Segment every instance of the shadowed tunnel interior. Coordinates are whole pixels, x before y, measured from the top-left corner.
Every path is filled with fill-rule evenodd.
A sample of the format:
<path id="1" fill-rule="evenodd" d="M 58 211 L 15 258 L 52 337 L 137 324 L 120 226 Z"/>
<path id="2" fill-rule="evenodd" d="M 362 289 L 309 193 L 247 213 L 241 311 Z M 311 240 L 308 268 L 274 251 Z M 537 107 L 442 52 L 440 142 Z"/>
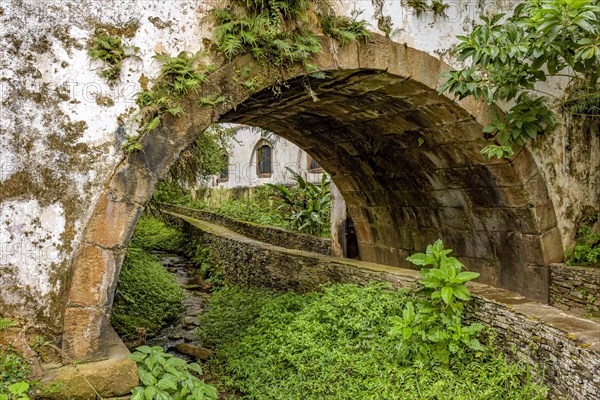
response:
<path id="1" fill-rule="evenodd" d="M 327 170 L 345 198 L 357 232 L 361 259 L 390 265 L 408 267 L 405 257 L 441 237 L 470 269 L 480 273 L 482 282 L 517 291 L 534 298 L 543 299 L 547 279 L 545 255 L 539 243 L 539 236 L 557 224 L 543 183 L 529 154 L 522 149 L 512 163 L 483 159 L 478 150 L 490 142 L 484 139 L 480 124 L 466 111 L 433 90 L 411 80 L 372 70 L 330 72 L 327 79 L 301 77 L 288 82 L 277 102 L 270 88 L 256 94 L 221 118 L 221 122 L 232 122 L 258 126 L 283 136 L 307 151 Z"/>

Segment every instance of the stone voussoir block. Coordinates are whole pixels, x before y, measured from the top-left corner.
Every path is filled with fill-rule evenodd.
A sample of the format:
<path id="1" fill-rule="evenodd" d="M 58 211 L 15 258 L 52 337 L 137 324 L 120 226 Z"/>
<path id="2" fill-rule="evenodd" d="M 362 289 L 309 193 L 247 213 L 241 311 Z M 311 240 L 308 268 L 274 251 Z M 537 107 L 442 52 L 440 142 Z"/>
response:
<path id="1" fill-rule="evenodd" d="M 72 268 L 72 273 L 71 288 L 69 292 L 68 303 L 71 306 L 90 307 L 105 307 L 109 306 L 110 292 L 114 282 L 117 278 L 117 266 L 122 259 L 115 257 L 113 251 L 104 249 L 84 243 L 78 250 L 75 256 Z"/>
<path id="2" fill-rule="evenodd" d="M 111 199 L 110 192 L 105 191 L 101 196 L 97 204 L 91 219 L 88 224 L 84 237 L 84 242 L 98 245 L 105 248 L 124 248 L 130 239 L 136 224 L 144 208 L 137 204 L 121 202 Z"/>
<path id="3" fill-rule="evenodd" d="M 110 328 L 109 317 L 103 308 L 94 308 L 66 307 L 64 318 L 63 350 L 68 357 L 64 362 L 69 363 L 75 361 L 88 361 L 106 359 L 108 350 L 108 343 Z"/>

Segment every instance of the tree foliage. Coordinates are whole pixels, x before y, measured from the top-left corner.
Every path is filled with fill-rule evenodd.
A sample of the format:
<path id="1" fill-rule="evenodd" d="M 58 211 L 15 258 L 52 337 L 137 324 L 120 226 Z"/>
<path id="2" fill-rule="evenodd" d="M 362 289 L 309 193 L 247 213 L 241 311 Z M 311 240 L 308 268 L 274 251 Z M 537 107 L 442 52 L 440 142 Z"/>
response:
<path id="1" fill-rule="evenodd" d="M 222 170 L 228 167 L 227 162 L 222 156 L 223 152 L 228 150 L 232 141 L 234 140 L 234 134 L 237 129 L 236 127 L 229 127 L 215 123 L 208 128 L 189 146 L 182 152 L 174 165 L 170 168 L 167 180 L 183 187 L 194 188 L 201 184 L 206 184 L 211 178 Z"/>
<path id="2" fill-rule="evenodd" d="M 508 144 L 521 145 L 543 133 L 552 131 L 556 125 L 556 118 L 548 101 L 554 99 L 563 111 L 597 119 L 600 115 L 600 90 L 598 83 L 600 72 L 600 6 L 588 0 L 526 0 L 515 8 L 513 15 L 507 19 L 503 13 L 492 17 L 481 17 L 482 22 L 468 36 L 458 36 L 460 43 L 455 49 L 458 59 L 472 62 L 469 67 L 441 75 L 447 79 L 441 87 L 440 92 L 449 92 L 461 99 L 470 95 L 489 104 L 498 101 L 505 101 L 511 105 L 505 114 L 497 112 L 492 123 L 484 128 L 484 133 L 497 136 L 500 146 L 492 146 L 483 153 L 489 155 L 510 155 L 510 148 L 502 147 Z M 567 79 L 570 89 L 566 99 L 558 99 L 555 95 L 540 90 L 538 84 L 551 77 L 559 77 Z"/>

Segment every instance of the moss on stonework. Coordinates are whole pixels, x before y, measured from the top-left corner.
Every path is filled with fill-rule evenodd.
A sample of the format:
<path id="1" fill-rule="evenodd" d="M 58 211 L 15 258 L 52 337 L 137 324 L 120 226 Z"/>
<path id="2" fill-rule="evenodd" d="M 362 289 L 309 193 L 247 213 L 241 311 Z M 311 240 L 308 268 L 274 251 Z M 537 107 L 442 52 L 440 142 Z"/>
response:
<path id="1" fill-rule="evenodd" d="M 104 107 L 109 107 L 114 106 L 114 102 L 113 99 L 107 96 L 98 95 L 95 99 L 97 105 Z"/>
<path id="2" fill-rule="evenodd" d="M 170 28 L 172 25 L 172 21 L 166 21 L 166 22 L 162 20 L 158 17 L 148 17 L 148 21 L 154 25 L 157 29 L 161 29 Z"/>
<path id="3" fill-rule="evenodd" d="M 106 31 L 110 35 L 115 36 L 119 36 L 131 39 L 135 36 L 140 26 L 139 21 L 135 20 L 119 25 L 115 25 L 100 23 L 89 18 L 88 21 L 92 25 L 101 30 Z"/>
<path id="4" fill-rule="evenodd" d="M 52 35 L 59 41 L 60 41 L 65 49 L 69 54 L 74 47 L 77 51 L 83 49 L 83 44 L 78 40 L 69 35 L 68 30 L 63 26 L 56 26 L 52 31 Z"/>

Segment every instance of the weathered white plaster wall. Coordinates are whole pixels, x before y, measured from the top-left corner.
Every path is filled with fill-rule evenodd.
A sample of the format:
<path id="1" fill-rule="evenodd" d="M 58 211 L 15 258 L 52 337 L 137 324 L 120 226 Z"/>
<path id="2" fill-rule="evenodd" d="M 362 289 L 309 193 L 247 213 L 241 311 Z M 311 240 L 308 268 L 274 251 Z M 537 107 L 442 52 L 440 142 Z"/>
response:
<path id="1" fill-rule="evenodd" d="M 297 172 L 311 182 L 320 182 L 322 173 L 308 173 L 308 156 L 306 152 L 291 142 L 272 133 L 243 126 L 239 126 L 228 150 L 229 160 L 229 180 L 223 181 L 215 176 L 211 183 L 213 187 L 229 189 L 233 188 L 261 186 L 267 183 L 279 184 L 283 183 L 290 184 L 294 183 L 292 176 L 286 169 L 286 166 Z M 257 173 L 256 152 L 258 142 L 263 143 L 267 141 L 272 147 L 272 175 L 268 177 L 259 177 Z"/>
<path id="2" fill-rule="evenodd" d="M 4 252 L 0 264 L 0 313 L 59 334 L 71 256 L 77 247 L 87 220 L 104 184 L 123 155 L 120 149 L 132 127 L 127 122 L 135 111 L 134 94 L 140 90 L 143 82 L 156 76 L 159 66 L 152 56 L 158 51 L 176 54 L 184 49 L 194 52 L 203 48 L 203 39 L 210 37 L 209 25 L 203 22 L 212 3 L 199 0 L 162 1 L 148 0 L 99 1 L 83 0 L 1 0 L 0 9 L 0 249 L 17 249 Z M 568 129 L 549 138 L 541 140 L 535 150 L 547 179 L 552 183 L 550 189 L 563 233 L 567 234 L 572 227 L 571 221 L 585 205 L 598 206 L 598 150 L 598 135 L 589 139 L 589 143 L 570 136 Z M 361 17 L 369 20 L 376 30 L 378 15 L 389 16 L 392 23 L 391 39 L 449 60 L 448 51 L 454 42 L 454 35 L 464 33 L 472 27 L 477 15 L 509 10 L 513 4 L 500 1 L 456 1 L 448 12 L 450 19 L 434 21 L 430 14 L 418 19 L 399 1 L 360 1 L 343 1 L 341 8 L 349 15 L 354 10 L 363 10 Z M 95 29 L 103 24 L 128 35 L 127 44 L 138 47 L 137 57 L 125 60 L 120 81 L 111 87 L 97 75 L 101 65 L 87 58 L 87 42 Z M 28 254 L 45 254 L 49 257 L 28 258 Z M 580 156 L 577 150 L 582 148 L 591 150 Z M 290 146 L 287 151 L 292 157 L 295 150 Z"/>

